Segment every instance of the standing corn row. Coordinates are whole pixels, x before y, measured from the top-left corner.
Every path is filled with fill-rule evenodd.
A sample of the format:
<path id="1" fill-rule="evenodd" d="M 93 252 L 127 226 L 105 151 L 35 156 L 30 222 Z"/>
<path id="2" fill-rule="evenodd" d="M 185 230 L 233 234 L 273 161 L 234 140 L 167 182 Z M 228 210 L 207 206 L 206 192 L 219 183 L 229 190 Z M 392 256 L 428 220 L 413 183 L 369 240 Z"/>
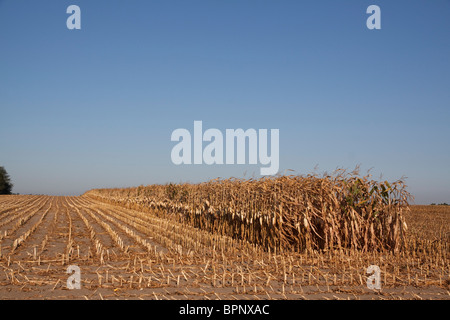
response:
<path id="1" fill-rule="evenodd" d="M 268 249 L 301 251 L 308 249 L 354 248 L 366 251 L 385 248 L 391 250 L 397 250 L 403 247 L 406 227 L 401 210 L 407 210 L 409 195 L 402 180 L 393 183 L 372 181 L 369 176 L 360 177 L 355 173 L 348 174 L 342 170 L 332 175 L 284 176 L 269 178 L 242 180 L 238 179 L 214 180 L 202 184 L 154 185 L 123 189 L 99 189 L 88 191 L 85 195 L 102 201 L 138 210 L 151 212 L 159 217 L 169 218 L 217 234 L 224 235 L 254 243 Z"/>

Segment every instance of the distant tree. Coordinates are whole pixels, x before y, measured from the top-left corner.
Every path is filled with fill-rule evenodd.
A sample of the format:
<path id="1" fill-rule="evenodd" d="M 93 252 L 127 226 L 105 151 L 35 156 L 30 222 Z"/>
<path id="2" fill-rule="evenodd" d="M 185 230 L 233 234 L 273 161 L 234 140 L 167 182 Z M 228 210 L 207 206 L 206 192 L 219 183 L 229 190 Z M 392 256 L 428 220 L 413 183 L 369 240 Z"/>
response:
<path id="1" fill-rule="evenodd" d="M 13 184 L 11 183 L 9 175 L 6 170 L 2 167 L 0 165 L 0 194 L 11 194 L 12 188 L 13 188 Z"/>

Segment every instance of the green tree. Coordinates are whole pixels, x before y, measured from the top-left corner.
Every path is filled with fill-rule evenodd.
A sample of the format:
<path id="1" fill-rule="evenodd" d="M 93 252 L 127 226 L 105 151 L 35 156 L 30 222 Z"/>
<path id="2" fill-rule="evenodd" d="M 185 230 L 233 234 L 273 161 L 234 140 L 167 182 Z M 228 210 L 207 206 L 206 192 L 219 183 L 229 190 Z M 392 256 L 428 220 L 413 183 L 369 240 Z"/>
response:
<path id="1" fill-rule="evenodd" d="M 2 167 L 0 165 L 0 194 L 11 194 L 12 188 L 13 188 L 13 184 L 11 183 L 9 175 L 6 170 Z"/>

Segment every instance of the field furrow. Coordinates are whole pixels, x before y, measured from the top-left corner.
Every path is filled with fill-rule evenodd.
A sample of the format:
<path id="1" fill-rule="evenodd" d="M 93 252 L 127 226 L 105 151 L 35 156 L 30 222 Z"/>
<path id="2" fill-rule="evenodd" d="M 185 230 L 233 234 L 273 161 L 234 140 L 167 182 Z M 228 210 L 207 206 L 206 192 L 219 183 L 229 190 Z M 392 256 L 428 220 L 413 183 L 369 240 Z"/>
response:
<path id="1" fill-rule="evenodd" d="M 416 299 L 449 299 L 450 279 L 448 225 L 450 225 L 450 209 L 418 207 L 406 216 L 412 228 L 406 241 L 408 248 L 402 253 L 335 249 L 323 251 L 309 250 L 302 252 L 276 252 L 245 241 L 207 231 L 162 214 L 161 209 L 140 210 L 104 202 L 86 196 L 72 197 L 30 196 L 1 196 L 0 201 L 0 249 L 0 298 L 43 299 L 206 299 Z M 367 268 L 370 264 L 380 267 L 382 291 L 375 291 L 367 287 Z M 81 274 L 81 289 L 68 290 L 68 266 L 80 267 Z M 429 210 L 435 210 L 432 217 Z"/>

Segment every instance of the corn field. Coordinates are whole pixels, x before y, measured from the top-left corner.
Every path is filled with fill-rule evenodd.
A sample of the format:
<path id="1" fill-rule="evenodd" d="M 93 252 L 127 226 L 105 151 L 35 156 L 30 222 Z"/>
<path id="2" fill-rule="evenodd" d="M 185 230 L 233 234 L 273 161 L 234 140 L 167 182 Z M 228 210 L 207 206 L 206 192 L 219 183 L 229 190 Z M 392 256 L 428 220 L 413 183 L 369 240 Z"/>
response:
<path id="1" fill-rule="evenodd" d="M 230 237 L 251 243 L 273 252 L 315 250 L 333 250 L 343 248 L 357 249 L 363 252 L 386 249 L 392 251 L 401 250 L 405 245 L 405 234 L 407 226 L 402 213 L 407 212 L 410 196 L 402 179 L 391 183 L 372 180 L 370 176 L 360 177 L 354 172 L 339 171 L 332 175 L 284 176 L 254 180 L 231 179 L 210 181 L 198 184 L 180 184 L 154 185 L 123 189 L 98 189 L 89 191 L 84 195 L 98 200 L 154 214 L 165 219 L 171 219 L 211 233 Z"/>
<path id="2" fill-rule="evenodd" d="M 168 185 L 99 191 L 93 190 L 82 196 L 65 197 L 22 195 L 0 196 L 0 299 L 211 299 L 446 299 L 450 299 L 450 206 L 410 206 L 411 210 L 401 206 L 402 184 L 371 183 L 368 178 L 280 177 L 275 179 L 214 181 L 197 185 Z M 74 265 L 81 269 L 81 290 L 69 290 L 66 283 L 68 279 L 67 269 Z M 379 266 L 382 290 L 367 289 L 369 265 Z M 351 225 L 357 223 L 354 240 L 342 230 L 324 231 L 327 226 Z M 354 210 L 352 215 L 336 204 L 341 217 L 324 206 L 333 198 Z M 365 190 L 381 189 L 385 196 L 372 193 L 372 198 L 362 204 Z M 396 219 L 399 227 L 407 223 L 408 229 L 395 234 L 389 228 Z M 190 212 L 189 203 L 196 205 L 200 213 Z M 306 212 L 288 212 L 289 208 L 305 208 Z M 278 211 L 273 222 L 264 216 Z M 361 230 L 370 230 L 372 224 L 374 232 L 367 231 L 367 241 Z M 331 196 L 323 190 L 339 190 Z M 156 203 L 149 207 L 152 192 Z M 95 195 L 103 194 L 102 201 L 94 199 Z M 219 203 L 219 199 L 229 199 L 227 203 Z M 375 242 L 371 242 L 371 234 L 376 234 Z M 270 235 L 271 240 L 263 240 L 264 235 Z M 256 223 L 249 218 L 257 221 L 261 216 L 263 222 Z M 345 194 L 337 186 L 345 187 Z M 373 200 L 373 208 L 366 205 Z M 272 212 L 269 208 L 282 208 Z M 386 239 L 381 235 L 393 235 Z M 385 225 L 376 225 L 381 220 Z"/>

